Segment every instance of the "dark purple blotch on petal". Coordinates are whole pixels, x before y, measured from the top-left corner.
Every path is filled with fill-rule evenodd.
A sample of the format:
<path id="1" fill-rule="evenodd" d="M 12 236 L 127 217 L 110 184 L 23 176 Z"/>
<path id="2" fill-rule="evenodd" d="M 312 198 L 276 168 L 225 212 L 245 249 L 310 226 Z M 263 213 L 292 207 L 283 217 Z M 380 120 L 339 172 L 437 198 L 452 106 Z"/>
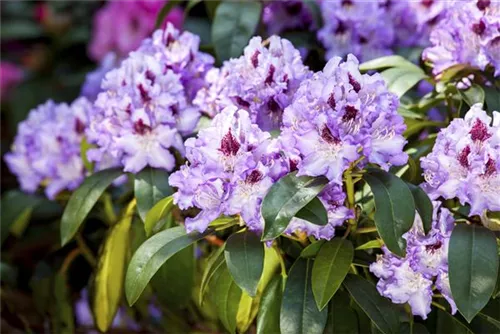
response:
<path id="1" fill-rule="evenodd" d="M 235 156 L 237 153 L 240 147 L 239 143 L 233 135 L 231 131 L 229 130 L 227 134 L 223 137 L 221 142 L 220 151 L 226 156 Z"/>

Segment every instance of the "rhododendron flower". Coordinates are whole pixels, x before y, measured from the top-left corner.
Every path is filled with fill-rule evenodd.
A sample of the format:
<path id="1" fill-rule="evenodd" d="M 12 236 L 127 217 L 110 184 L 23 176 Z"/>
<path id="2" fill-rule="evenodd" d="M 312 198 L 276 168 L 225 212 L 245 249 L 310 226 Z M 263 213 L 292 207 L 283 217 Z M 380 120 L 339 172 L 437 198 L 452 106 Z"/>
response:
<path id="1" fill-rule="evenodd" d="M 102 83 L 102 91 L 98 96 L 91 114 L 89 128 L 87 132 L 88 140 L 99 147 L 88 151 L 89 160 L 100 162 L 104 154 L 108 153 L 123 165 L 125 171 L 136 173 L 148 166 L 165 169 L 171 171 L 175 166 L 175 158 L 170 149 L 175 149 L 184 156 L 184 146 L 182 136 L 190 135 L 196 127 L 200 114 L 199 110 L 191 104 L 191 98 L 203 83 L 205 72 L 213 63 L 213 58 L 198 51 L 199 38 L 188 32 L 180 33 L 169 23 L 165 30 L 158 30 L 153 34 L 153 38 L 145 40 L 141 47 L 121 63 L 120 67 L 107 73 Z"/>
<path id="2" fill-rule="evenodd" d="M 440 207 L 440 202 L 434 202 L 433 219 L 431 230 L 425 234 L 420 216 L 417 213 L 412 229 L 403 236 L 407 241 L 407 254 L 405 258 L 401 258 L 391 253 L 384 245 L 383 255 L 379 255 L 376 262 L 370 265 L 370 271 L 378 277 L 377 289 L 381 295 L 390 299 L 395 303 L 400 304 L 408 302 L 414 315 L 420 315 L 424 320 L 431 311 L 432 293 L 432 286 L 434 282 L 437 288 L 451 305 L 453 315 L 457 309 L 452 297 L 449 285 L 448 270 L 448 245 L 454 225 L 454 219 L 449 210 Z"/>
<path id="3" fill-rule="evenodd" d="M 441 130 L 431 153 L 420 160 L 426 182 L 423 186 L 432 198 L 442 197 L 446 199 L 458 198 L 462 204 L 471 204 L 470 215 L 481 214 L 485 210 L 500 211 L 500 202 L 497 197 L 500 190 L 500 113 L 493 111 L 494 121 L 484 111 L 481 104 L 475 104 L 466 114 L 464 119 L 454 119 L 447 128 Z"/>
<path id="4" fill-rule="evenodd" d="M 72 190 L 77 188 L 84 179 L 85 169 L 80 154 L 80 145 L 87 123 L 87 114 L 92 105 L 86 98 L 79 98 L 70 105 L 63 103 L 57 104 L 52 101 L 47 102 L 30 111 L 28 118 L 19 124 L 18 131 L 11 151 L 5 155 L 5 160 L 11 172 L 17 176 L 22 190 L 31 193 L 35 192 L 41 184 L 45 187 L 45 193 L 49 199 L 54 199 L 58 193 L 65 189 Z"/>
<path id="5" fill-rule="evenodd" d="M 312 78 L 303 82 L 295 95 L 293 103 L 284 111 L 281 141 L 284 152 L 295 152 L 301 158 L 297 165 L 298 175 L 318 176 L 323 175 L 336 184 L 341 185 L 343 172 L 362 155 L 369 162 L 378 164 L 387 169 L 392 165 L 406 164 L 407 156 L 402 150 L 406 142 L 402 135 L 405 128 L 402 117 L 397 114 L 398 101 L 396 96 L 388 91 L 382 78 L 378 75 L 360 74 L 357 60 L 353 55 L 349 55 L 345 63 L 338 57 L 329 61 L 322 72 L 315 73 Z"/>
<path id="6" fill-rule="evenodd" d="M 453 65 L 464 64 L 484 70 L 489 65 L 493 66 L 495 76 L 500 75 L 500 2 L 485 0 L 469 0 L 467 1 L 455 1 L 449 9 L 445 12 L 445 16 L 433 30 L 430 37 L 431 46 L 424 50 L 423 59 L 431 63 L 433 67 L 433 73 L 437 75 Z"/>
<path id="7" fill-rule="evenodd" d="M 137 49 L 143 40 L 153 32 L 157 16 L 166 1 L 155 1 L 133 0 L 129 1 L 115 0 L 111 0 L 104 5 L 97 13 L 94 18 L 92 37 L 89 47 L 89 54 L 95 61 L 101 61 L 110 52 L 114 52 L 120 57 L 125 57 L 131 51 Z M 165 22 L 169 22 L 179 28 L 182 24 L 183 18 L 183 10 L 175 6 L 166 17 Z"/>
<path id="8" fill-rule="evenodd" d="M 21 81 L 23 77 L 23 72 L 21 68 L 13 64 L 8 62 L 2 61 L 0 64 L 0 93 L 1 91 L 0 99 L 3 100 L 7 97 L 11 89 Z"/>
<path id="9" fill-rule="evenodd" d="M 311 75 L 310 71 L 304 66 L 298 50 L 287 40 L 273 35 L 269 40 L 269 47 L 264 46 L 261 37 L 255 37 L 250 40 L 249 44 L 244 50 L 244 55 L 239 58 L 226 61 L 221 69 L 209 73 L 211 86 L 201 90 L 195 100 L 195 104 L 205 113 L 212 115 L 218 112 L 228 105 L 234 105 L 249 112 L 252 122 L 257 123 L 264 131 L 279 129 L 281 123 L 283 111 L 290 103 L 300 83 Z"/>
<path id="10" fill-rule="evenodd" d="M 269 1 L 265 6 L 263 10 L 262 19 L 267 28 L 267 30 L 270 35 L 279 34 L 285 31 L 298 29 L 303 30 L 308 30 L 314 27 L 314 24 L 312 14 L 308 7 L 303 1 L 297 0 L 286 0 L 284 1 Z"/>

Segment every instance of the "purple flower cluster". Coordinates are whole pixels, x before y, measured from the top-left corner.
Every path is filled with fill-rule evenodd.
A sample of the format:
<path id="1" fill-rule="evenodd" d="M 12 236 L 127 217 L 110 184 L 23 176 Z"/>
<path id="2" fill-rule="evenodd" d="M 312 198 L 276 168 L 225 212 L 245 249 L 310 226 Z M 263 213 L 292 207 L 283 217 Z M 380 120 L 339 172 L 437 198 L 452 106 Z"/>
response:
<path id="1" fill-rule="evenodd" d="M 303 82 L 295 95 L 293 103 L 284 111 L 281 141 L 284 151 L 289 153 L 292 159 L 299 157 L 297 165 L 298 175 L 318 176 L 323 175 L 337 185 L 341 185 L 343 172 L 354 162 L 363 156 L 367 162 L 378 164 L 386 170 L 392 165 L 401 165 L 407 162 L 407 156 L 402 150 L 406 142 L 402 134 L 406 127 L 401 116 L 397 113 L 398 101 L 397 97 L 388 91 L 384 81 L 378 74 L 371 75 L 359 73 L 357 58 L 350 54 L 345 63 L 338 57 L 329 61 L 322 72 L 315 73 L 312 78 Z"/>
<path id="2" fill-rule="evenodd" d="M 228 105 L 234 105 L 249 112 L 252 121 L 260 126 L 264 130 L 274 130 L 280 128 L 283 111 L 290 103 L 300 83 L 312 74 L 303 63 L 300 54 L 289 41 L 273 35 L 269 40 L 269 48 L 264 47 L 261 37 L 253 37 L 244 51 L 244 55 L 239 58 L 226 61 L 220 70 L 213 70 L 208 75 L 211 85 L 205 89 L 201 89 L 194 102 L 205 114 L 214 115 Z"/>
<path id="3" fill-rule="evenodd" d="M 165 30 L 157 30 L 151 39 L 145 40 L 141 47 L 121 63 L 120 67 L 107 73 L 101 87 L 103 91 L 98 96 L 90 116 L 90 122 L 87 134 L 89 141 L 99 147 L 88 151 L 88 158 L 99 163 L 107 152 L 122 165 L 125 171 L 136 173 L 148 166 L 165 169 L 169 171 L 175 167 L 175 158 L 170 149 L 175 148 L 180 154 L 184 155 L 184 146 L 182 136 L 191 134 L 197 125 L 200 114 L 199 109 L 191 104 L 191 99 L 203 83 L 205 72 L 213 65 L 213 58 L 198 51 L 199 38 L 188 32 L 179 33 L 170 23 Z"/>
<path id="4" fill-rule="evenodd" d="M 264 196 L 273 183 L 286 172 L 285 167 L 278 159 L 280 156 L 278 147 L 275 140 L 271 140 L 269 133 L 261 131 L 258 126 L 252 123 L 247 112 L 231 105 L 214 117 L 210 127 L 200 131 L 197 138 L 189 138 L 186 142 L 186 157 L 190 164 L 182 166 L 180 170 L 172 174 L 170 178 L 170 184 L 179 189 L 174 196 L 174 202 L 183 210 L 194 206 L 202 210 L 195 218 L 187 218 L 185 222 L 187 232 L 195 230 L 202 232 L 207 228 L 208 224 L 221 215 L 231 215 L 240 214 L 250 230 L 259 231 L 263 230 L 263 221 L 260 211 L 260 205 Z"/>
<path id="5" fill-rule="evenodd" d="M 40 185 L 45 186 L 45 193 L 49 199 L 54 199 L 58 193 L 65 189 L 72 190 L 78 187 L 85 177 L 85 169 L 80 154 L 80 146 L 87 123 L 87 114 L 92 105 L 86 98 L 79 98 L 70 105 L 63 103 L 57 104 L 52 101 L 47 102 L 30 111 L 28 118 L 19 125 L 17 134 L 11 152 L 5 155 L 5 160 L 11 172 L 17 176 L 22 190 L 31 193 L 35 192 Z"/>
<path id="6" fill-rule="evenodd" d="M 309 30 L 314 28 L 312 13 L 304 2 L 299 0 L 287 0 L 283 1 L 269 1 L 264 8 L 263 11 L 262 19 L 267 28 L 267 32 L 271 35 L 275 34 L 279 34 L 285 31 L 298 29 L 303 30 Z"/>
<path id="7" fill-rule="evenodd" d="M 426 190 L 433 199 L 440 197 L 447 199 L 458 198 L 462 204 L 471 204 L 470 215 L 482 214 L 484 210 L 500 211 L 500 203 L 498 196 L 500 189 L 500 112 L 494 112 L 493 122 L 483 109 L 481 104 L 475 104 L 468 112 L 463 119 L 454 119 L 449 126 L 439 133 L 432 152 L 427 156 L 421 159 L 421 164 L 426 182 L 424 186 Z"/>
<path id="8" fill-rule="evenodd" d="M 493 66 L 495 76 L 500 76 L 500 2 L 485 0 L 469 0 L 467 1 L 455 1 L 451 7 L 446 11 L 445 16 L 433 30 L 430 36 L 432 46 L 423 51 L 423 59 L 431 63 L 433 67 L 433 73 L 437 75 L 453 65 L 464 64 L 484 70 L 489 65 Z"/>
<path id="9" fill-rule="evenodd" d="M 440 207 L 439 202 L 434 202 L 433 221 L 431 230 L 425 235 L 421 219 L 417 214 L 412 229 L 403 236 L 407 242 L 407 254 L 405 258 L 401 258 L 391 253 L 384 245 L 383 250 L 384 254 L 378 256 L 377 261 L 370 265 L 370 271 L 380 279 L 377 284 L 377 289 L 381 295 L 390 299 L 395 303 L 400 304 L 409 303 L 414 315 L 420 315 L 424 320 L 431 311 L 431 305 L 433 294 L 432 289 L 433 283 L 451 306 L 453 315 L 456 311 L 456 306 L 452 297 L 449 284 L 447 255 L 450 236 L 454 226 L 454 218 L 448 210 Z"/>
<path id="10" fill-rule="evenodd" d="M 350 53 L 365 61 L 382 56 L 392 54 L 397 47 L 420 46 L 427 45 L 430 27 L 440 19 L 443 9 L 447 6 L 446 2 L 429 0 L 421 1 L 406 0 L 402 1 L 380 0 L 371 1 L 355 0 L 341 0 L 336 1 L 321 1 L 321 11 L 323 16 L 324 26 L 318 32 L 318 38 L 323 44 L 327 50 L 326 55 L 327 60 L 335 56 L 343 57 Z"/>
<path id="11" fill-rule="evenodd" d="M 101 83 L 107 73 L 113 69 L 119 64 L 119 60 L 115 53 L 109 52 L 103 59 L 99 65 L 99 67 L 86 75 L 86 78 L 81 90 L 81 96 L 85 97 L 91 101 L 95 101 L 98 95 L 101 91 Z"/>

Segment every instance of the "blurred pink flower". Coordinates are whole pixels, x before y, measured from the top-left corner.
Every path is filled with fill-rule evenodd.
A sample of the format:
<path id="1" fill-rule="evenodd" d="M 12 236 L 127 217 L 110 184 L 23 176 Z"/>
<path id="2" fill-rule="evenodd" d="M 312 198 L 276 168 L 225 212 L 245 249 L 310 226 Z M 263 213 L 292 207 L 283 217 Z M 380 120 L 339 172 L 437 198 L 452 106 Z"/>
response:
<path id="1" fill-rule="evenodd" d="M 23 76 L 23 70 L 18 66 L 12 63 L 1 61 L 0 64 L 0 97 L 2 101 L 9 92 L 12 87 L 16 85 L 22 80 Z"/>
<path id="2" fill-rule="evenodd" d="M 97 12 L 94 18 L 93 31 L 93 35 L 89 47 L 89 56 L 96 61 L 101 61 L 108 52 L 114 52 L 120 57 L 126 56 L 129 52 L 134 50 L 139 47 L 140 43 L 153 32 L 157 16 L 162 7 L 167 1 L 148 1 L 144 0 L 128 1 L 113 0 L 109 2 Z M 164 23 L 171 22 L 175 27 L 180 28 L 183 22 L 183 9 L 176 7 L 171 10 L 167 16 Z"/>

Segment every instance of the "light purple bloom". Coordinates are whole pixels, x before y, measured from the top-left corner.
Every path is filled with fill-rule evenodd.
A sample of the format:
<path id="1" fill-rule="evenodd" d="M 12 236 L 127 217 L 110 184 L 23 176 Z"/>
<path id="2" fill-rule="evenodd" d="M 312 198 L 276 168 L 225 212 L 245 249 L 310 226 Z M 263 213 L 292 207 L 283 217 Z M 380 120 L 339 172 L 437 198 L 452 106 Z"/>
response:
<path id="1" fill-rule="evenodd" d="M 268 33 L 271 35 L 281 33 L 288 30 L 306 30 L 314 28 L 314 24 L 312 15 L 308 7 L 303 1 L 297 0 L 287 0 L 283 1 L 269 1 L 264 8 L 262 19 L 267 28 Z"/>
<path id="2" fill-rule="evenodd" d="M 329 61 L 322 72 L 315 73 L 312 78 L 303 82 L 295 95 L 293 103 L 284 111 L 282 133 L 280 140 L 284 151 L 296 155 L 299 159 L 297 167 L 300 175 L 318 176 L 323 175 L 336 184 L 341 185 L 343 172 L 362 155 L 368 162 L 375 163 L 386 169 L 393 165 L 406 164 L 407 156 L 402 149 L 406 142 L 402 135 L 405 127 L 402 117 L 397 114 L 398 101 L 396 96 L 389 92 L 382 78 L 378 75 L 360 74 L 357 60 L 353 55 L 349 55 L 346 62 L 342 62 L 340 57 Z"/>
<path id="3" fill-rule="evenodd" d="M 181 34 L 169 23 L 165 30 L 159 30 L 154 33 L 152 38 L 145 41 L 138 51 L 133 52 L 121 63 L 120 67 L 107 73 L 102 83 L 102 91 L 98 96 L 91 114 L 89 127 L 87 134 L 89 141 L 97 145 L 97 149 L 89 150 L 88 155 L 90 160 L 100 162 L 106 152 L 123 165 L 125 171 L 136 173 L 148 166 L 165 169 L 171 171 L 175 166 L 175 158 L 170 149 L 175 149 L 184 156 L 184 145 L 182 136 L 190 135 L 194 130 L 200 117 L 199 109 L 191 104 L 191 98 L 203 84 L 205 72 L 212 66 L 213 58 L 205 54 L 198 52 L 199 38 L 187 32 Z"/>
<path id="4" fill-rule="evenodd" d="M 311 75 L 310 71 L 304 66 L 299 52 L 288 40 L 272 35 L 269 39 L 269 48 L 264 46 L 261 37 L 253 37 L 244 51 L 244 55 L 239 58 L 226 61 L 220 71 L 211 73 L 211 81 L 215 87 L 210 87 L 201 91 L 195 102 L 202 111 L 210 115 L 218 112 L 228 105 L 234 105 L 249 112 L 252 122 L 256 123 L 265 131 L 279 129 L 281 123 L 283 111 L 291 102 L 292 98 L 300 83 Z"/>
<path id="5" fill-rule="evenodd" d="M 78 187 L 85 177 L 85 169 L 80 154 L 80 145 L 87 123 L 87 114 L 92 105 L 86 98 L 79 98 L 70 105 L 63 103 L 57 104 L 50 100 L 29 112 L 28 118 L 19 124 L 18 131 L 11 151 L 5 155 L 5 160 L 9 168 L 17 177 L 22 190 L 31 193 L 35 192 L 41 185 L 45 187 L 45 193 L 49 199 L 54 199 L 58 193 L 65 189 L 72 190 Z"/>
<path id="6" fill-rule="evenodd" d="M 500 113 L 494 112 L 494 122 L 484 111 L 481 104 L 475 104 L 463 119 L 454 119 L 449 126 L 439 133 L 432 152 L 427 156 L 421 159 L 421 164 L 426 182 L 423 186 L 432 198 L 442 197 L 446 199 L 458 198 L 462 204 L 471 204 L 470 215 L 482 214 L 484 210 L 500 211 L 500 203 L 498 196 L 500 185 Z"/>
<path id="7" fill-rule="evenodd" d="M 446 11 L 444 17 L 431 33 L 430 39 L 432 46 L 424 50 L 423 59 L 431 63 L 433 67 L 433 72 L 436 76 L 453 65 L 464 64 L 484 70 L 489 65 L 493 65 L 495 77 L 500 75 L 499 51 L 500 47 L 500 3 L 494 1 L 476 0 L 456 1 Z"/>
<path id="8" fill-rule="evenodd" d="M 432 293 L 432 286 L 434 282 L 437 288 L 451 305 L 453 314 L 457 310 L 450 291 L 448 275 L 448 244 L 454 224 L 454 219 L 449 210 L 440 207 L 440 202 L 434 202 L 433 220 L 431 229 L 426 236 L 421 219 L 417 213 L 412 229 L 403 236 L 407 241 L 406 258 L 400 258 L 393 254 L 384 246 L 383 255 L 379 255 L 376 262 L 370 266 L 370 271 L 379 278 L 377 289 L 381 295 L 390 299 L 395 303 L 400 304 L 408 302 L 414 315 L 420 315 L 424 320 L 431 311 Z"/>
<path id="9" fill-rule="evenodd" d="M 95 101 L 98 95 L 101 91 L 101 83 L 105 76 L 107 72 L 113 69 L 118 65 L 119 61 L 115 53 L 108 53 L 103 59 L 98 68 L 91 72 L 86 75 L 86 78 L 81 91 L 81 96 L 85 97 L 91 101 Z"/>

